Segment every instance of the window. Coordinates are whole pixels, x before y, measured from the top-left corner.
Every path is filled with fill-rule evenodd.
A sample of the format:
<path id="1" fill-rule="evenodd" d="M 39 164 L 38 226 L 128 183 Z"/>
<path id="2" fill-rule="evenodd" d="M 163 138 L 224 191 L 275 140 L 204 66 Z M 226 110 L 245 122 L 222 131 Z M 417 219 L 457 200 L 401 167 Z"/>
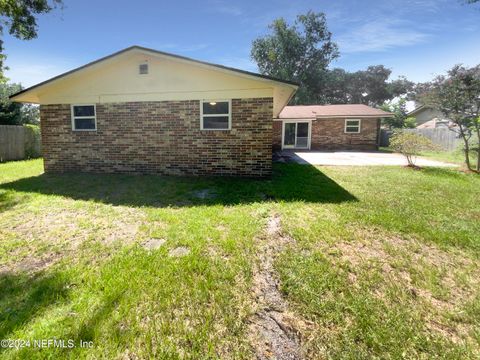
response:
<path id="1" fill-rule="evenodd" d="M 72 130 L 79 131 L 96 131 L 96 112 L 95 105 L 72 105 Z"/>
<path id="2" fill-rule="evenodd" d="M 139 74 L 148 74 L 148 64 L 146 63 L 144 63 L 139 65 Z"/>
<path id="3" fill-rule="evenodd" d="M 201 130 L 231 130 L 231 101 L 227 100 L 215 101 L 210 100 L 206 101 L 201 101 Z"/>
<path id="4" fill-rule="evenodd" d="M 358 119 L 349 119 L 345 120 L 345 133 L 360 133 L 360 120 Z"/>

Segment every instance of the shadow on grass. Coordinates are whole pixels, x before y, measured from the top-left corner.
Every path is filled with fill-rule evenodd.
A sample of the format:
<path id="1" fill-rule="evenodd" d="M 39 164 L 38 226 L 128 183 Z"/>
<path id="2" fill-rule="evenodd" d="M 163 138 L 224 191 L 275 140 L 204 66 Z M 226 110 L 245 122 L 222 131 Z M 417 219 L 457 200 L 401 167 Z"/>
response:
<path id="1" fill-rule="evenodd" d="M 275 164 L 273 176 L 269 179 L 228 178 L 223 177 L 169 177 L 149 175 L 93 174 L 78 173 L 58 174 L 44 174 L 0 185 L 0 189 L 28 193 L 37 193 L 49 195 L 57 195 L 79 200 L 89 200 L 116 205 L 159 207 L 171 206 L 176 207 L 206 205 L 231 205 L 267 201 L 302 201 L 310 203 L 338 203 L 348 201 L 356 201 L 355 197 L 342 187 L 315 167 L 310 165 L 288 164 Z"/>
<path id="2" fill-rule="evenodd" d="M 0 274 L 0 339 L 14 339 L 12 335 L 15 331 L 24 327 L 35 318 L 42 316 L 49 310 L 67 303 L 69 299 L 69 290 L 67 286 L 67 278 L 55 273 L 47 275 L 42 273 L 35 275 L 11 272 Z M 61 339 L 71 339 L 78 345 L 80 340 L 85 341 L 94 341 L 96 337 L 96 332 L 106 320 L 110 318 L 122 296 L 123 292 L 111 293 L 103 297 L 95 309 L 89 309 L 87 316 L 81 319 L 76 327 L 67 335 L 60 336 Z M 19 358 L 29 358 L 30 348 L 26 347 L 19 351 Z M 71 352 L 70 348 L 54 349 L 51 351 Z M 8 347 L 0 348 L 0 358 L 2 352 L 6 351 Z"/>
<path id="3" fill-rule="evenodd" d="M 30 321 L 38 314 L 45 311 L 49 307 L 53 306 L 67 297 L 68 290 L 65 286 L 63 278 L 55 273 L 47 275 L 41 275 L 34 276 L 24 273 L 0 273 L 0 339 L 8 339 L 10 334 Z"/>
<path id="4" fill-rule="evenodd" d="M 3 211 L 7 210 L 12 207 L 13 207 L 19 203 L 21 201 L 15 197 L 13 193 L 4 191 L 0 191 L 0 212 Z"/>

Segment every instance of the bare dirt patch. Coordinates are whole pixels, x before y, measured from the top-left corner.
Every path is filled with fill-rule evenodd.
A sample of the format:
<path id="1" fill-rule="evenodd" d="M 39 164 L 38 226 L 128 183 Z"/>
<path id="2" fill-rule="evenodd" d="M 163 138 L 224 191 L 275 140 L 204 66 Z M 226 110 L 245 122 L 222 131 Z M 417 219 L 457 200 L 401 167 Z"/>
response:
<path id="1" fill-rule="evenodd" d="M 187 255 L 190 253 L 190 249 L 186 247 L 182 246 L 178 247 L 177 247 L 169 251 L 169 256 L 172 257 L 182 257 Z"/>
<path id="2" fill-rule="evenodd" d="M 91 238 L 102 242 L 105 244 L 110 244 L 116 241 L 120 241 L 126 243 L 131 243 L 135 240 L 139 226 L 145 215 L 141 212 L 126 208 L 121 207 L 109 208 L 107 212 L 103 208 L 87 209 L 89 210 L 65 207 L 58 209 L 44 209 L 44 211 L 32 213 L 24 212 L 23 218 L 20 222 L 12 223 L 10 230 L 16 233 L 20 237 L 28 239 L 45 240 L 52 242 L 60 240 L 68 240 L 68 242 L 73 248 L 77 248 L 84 241 Z"/>
<path id="3" fill-rule="evenodd" d="M 326 246 L 325 253 L 335 262 L 349 263 L 349 272 L 348 277 L 353 286 L 357 285 L 359 277 L 363 271 L 380 271 L 385 282 L 375 290 L 375 294 L 386 301 L 385 292 L 392 282 L 405 288 L 411 295 L 417 306 L 424 308 L 426 327 L 456 342 L 460 342 L 463 338 L 468 337 L 468 325 L 460 321 L 455 322 L 448 319 L 448 315 L 461 313 L 465 304 L 474 299 L 480 286 L 480 269 L 469 255 L 459 250 L 444 250 L 432 244 L 428 244 L 411 237 L 403 237 L 397 234 L 388 234 L 373 229 L 357 228 L 353 230 L 354 241 L 341 241 Z M 428 278 L 432 273 L 438 272 L 433 279 L 433 285 L 428 283 Z M 431 285 L 443 294 L 440 296 L 433 291 Z"/>
<path id="4" fill-rule="evenodd" d="M 250 318 L 249 331 L 249 339 L 254 349 L 257 359 L 302 359 L 303 357 L 300 345 L 300 331 L 303 321 L 288 310 L 288 304 L 280 292 L 279 281 L 273 265 L 276 256 L 288 245 L 293 243 L 293 239 L 281 233 L 280 216 L 274 215 L 269 218 L 264 236 L 258 237 L 259 245 L 259 263 L 254 270 L 253 285 L 252 291 L 256 302 L 257 312 Z"/>
<path id="5" fill-rule="evenodd" d="M 56 204 L 50 208 L 43 208 L 32 211 L 23 210 L 21 218 L 14 213 L 6 216 L 0 224 L 4 232 L 8 234 L 10 239 L 16 239 L 17 245 L 8 251 L 8 254 L 0 266 L 4 271 L 38 271 L 50 266 L 67 255 L 76 252 L 89 242 L 99 242 L 106 246 L 122 246 L 133 243 L 140 237 L 139 228 L 145 218 L 144 212 L 122 207 L 110 207 L 96 206 L 92 208 L 75 208 L 67 201 L 64 206 Z"/>
<path id="6" fill-rule="evenodd" d="M 151 238 L 144 242 L 142 245 L 146 250 L 155 250 L 159 248 L 165 244 L 166 240 L 164 239 L 159 239 Z"/>
<path id="7" fill-rule="evenodd" d="M 0 267 L 0 274 L 7 273 L 12 271 L 27 272 L 38 272 L 42 270 L 47 268 L 52 265 L 62 257 L 58 254 L 52 254 L 54 253 L 35 257 L 29 257 L 25 258 L 19 262 L 14 264 L 14 266 L 2 265 Z"/>

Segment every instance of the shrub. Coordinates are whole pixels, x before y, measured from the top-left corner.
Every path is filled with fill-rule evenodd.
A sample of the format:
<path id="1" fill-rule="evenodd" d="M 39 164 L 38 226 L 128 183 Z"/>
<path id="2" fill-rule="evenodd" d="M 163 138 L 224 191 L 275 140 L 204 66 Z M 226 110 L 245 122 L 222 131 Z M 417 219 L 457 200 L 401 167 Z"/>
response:
<path id="1" fill-rule="evenodd" d="M 404 127 L 407 128 L 415 128 L 417 126 L 416 119 L 415 117 L 407 117 L 404 121 Z"/>
<path id="2" fill-rule="evenodd" d="M 415 165 L 416 157 L 423 151 L 438 150 L 438 147 L 429 139 L 422 135 L 417 134 L 413 132 L 398 131 L 393 134 L 390 140 L 390 146 L 393 150 L 398 152 L 405 156 L 408 162 L 408 166 L 413 167 L 418 167 Z"/>
<path id="3" fill-rule="evenodd" d="M 28 160 L 28 158 L 36 158 L 41 156 L 41 141 L 40 128 L 38 125 L 24 124 L 25 132 L 25 156 Z"/>

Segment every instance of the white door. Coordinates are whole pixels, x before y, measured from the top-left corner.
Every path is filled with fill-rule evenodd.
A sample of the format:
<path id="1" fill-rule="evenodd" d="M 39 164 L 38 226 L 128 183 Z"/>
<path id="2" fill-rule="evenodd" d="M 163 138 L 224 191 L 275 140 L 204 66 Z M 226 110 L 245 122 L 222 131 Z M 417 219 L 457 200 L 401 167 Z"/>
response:
<path id="1" fill-rule="evenodd" d="M 310 123 L 303 121 L 298 121 L 294 122 L 291 121 L 283 123 L 283 136 L 282 149 L 309 149 L 310 145 Z"/>

